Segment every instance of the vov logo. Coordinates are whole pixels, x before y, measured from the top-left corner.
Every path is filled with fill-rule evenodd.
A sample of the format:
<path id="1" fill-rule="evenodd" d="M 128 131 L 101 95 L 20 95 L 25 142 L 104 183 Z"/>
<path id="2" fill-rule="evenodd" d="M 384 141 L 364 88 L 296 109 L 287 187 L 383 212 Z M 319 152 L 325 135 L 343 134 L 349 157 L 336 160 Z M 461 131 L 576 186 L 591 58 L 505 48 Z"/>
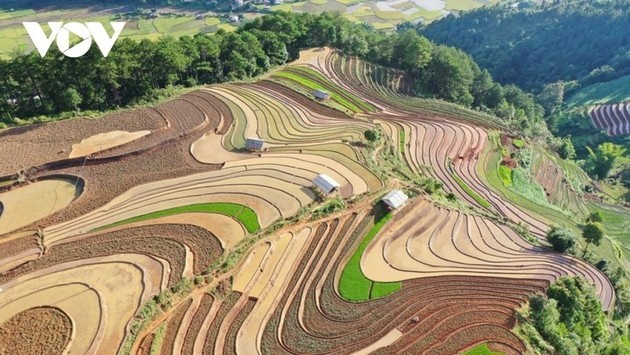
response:
<path id="1" fill-rule="evenodd" d="M 88 22 L 84 23 L 70 22 L 65 24 L 62 22 L 47 22 L 52 32 L 48 37 L 38 22 L 23 22 L 23 24 L 40 55 L 44 57 L 55 39 L 59 49 L 66 57 L 77 58 L 82 56 L 88 52 L 92 44 L 93 38 L 104 57 L 107 57 L 117 39 L 125 26 L 125 22 L 110 22 L 115 34 L 110 37 L 102 24 L 98 22 Z M 70 48 L 70 33 L 74 34 L 83 40 Z"/>

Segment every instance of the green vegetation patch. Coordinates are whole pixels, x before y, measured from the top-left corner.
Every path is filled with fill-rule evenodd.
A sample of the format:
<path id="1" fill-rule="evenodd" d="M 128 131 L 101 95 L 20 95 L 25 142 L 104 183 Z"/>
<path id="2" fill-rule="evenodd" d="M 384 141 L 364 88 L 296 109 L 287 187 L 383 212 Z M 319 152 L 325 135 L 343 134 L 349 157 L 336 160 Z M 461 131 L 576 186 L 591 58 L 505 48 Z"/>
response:
<path id="1" fill-rule="evenodd" d="M 404 157 L 405 151 L 406 135 L 404 131 L 400 131 L 399 136 L 399 150 Z"/>
<path id="2" fill-rule="evenodd" d="M 478 345 L 471 349 L 462 353 L 462 355 L 503 355 L 503 353 L 499 352 L 495 352 L 490 349 L 487 344 L 488 343 L 484 343 Z"/>
<path id="3" fill-rule="evenodd" d="M 481 206 L 487 209 L 491 208 L 491 204 L 481 196 L 478 194 L 471 188 L 453 171 L 451 171 L 451 175 L 460 187 Z"/>
<path id="4" fill-rule="evenodd" d="M 550 203 L 547 197 L 547 195 L 543 187 L 536 182 L 528 171 L 520 167 L 518 167 L 512 170 L 512 183 L 509 187 L 511 190 L 524 197 L 540 205 L 554 209 L 558 209 L 558 207 Z"/>
<path id="5" fill-rule="evenodd" d="M 401 289 L 401 282 L 373 282 L 372 287 L 370 291 L 370 299 L 376 299 L 384 297 L 389 295 Z"/>
<path id="6" fill-rule="evenodd" d="M 37 13 L 32 9 L 22 9 L 24 10 L 8 11 L 0 11 L 0 20 L 4 20 L 22 17 L 27 16 L 35 15 Z"/>
<path id="7" fill-rule="evenodd" d="M 579 106 L 620 102 L 630 100 L 630 75 L 628 75 L 611 81 L 598 83 L 584 87 L 567 99 L 566 104 L 569 108 Z"/>
<path id="8" fill-rule="evenodd" d="M 524 140 L 520 139 L 514 139 L 512 142 L 513 146 L 517 148 L 522 149 L 525 145 L 525 144 Z"/>
<path id="9" fill-rule="evenodd" d="M 483 6 L 483 4 L 479 2 L 471 0 L 446 0 L 446 2 L 445 9 L 449 10 L 462 11 L 466 11 L 474 9 Z"/>
<path id="10" fill-rule="evenodd" d="M 131 223 L 149 220 L 177 214 L 188 213 L 211 213 L 222 214 L 236 219 L 244 226 L 249 233 L 254 233 L 261 228 L 259 223 L 257 214 L 249 207 L 233 203 L 207 203 L 203 204 L 198 204 L 182 206 L 154 212 L 130 218 L 94 229 L 97 231 L 115 227 Z"/>
<path id="11" fill-rule="evenodd" d="M 498 173 L 500 178 L 503 183 L 504 186 L 509 187 L 512 185 L 512 170 L 510 167 L 500 164 L 498 168 Z"/>
<path id="12" fill-rule="evenodd" d="M 427 10 L 423 8 L 418 8 L 418 11 L 415 12 L 409 15 L 405 16 L 404 20 L 407 21 L 414 21 L 420 18 L 424 19 L 428 22 L 436 19 L 442 16 L 442 12 L 439 10 Z"/>
<path id="13" fill-rule="evenodd" d="M 395 25 L 391 23 L 387 22 L 374 22 L 376 23 L 372 23 L 375 29 L 382 30 L 391 29 L 395 28 Z"/>
<path id="14" fill-rule="evenodd" d="M 374 12 L 376 17 L 380 18 L 384 20 L 403 20 L 405 16 L 401 12 L 397 11 L 389 11 L 375 10 Z"/>
<path id="15" fill-rule="evenodd" d="M 168 323 L 166 322 L 159 326 L 155 333 L 154 338 L 151 344 L 150 353 L 152 355 L 157 355 L 161 354 L 161 350 Z"/>
<path id="16" fill-rule="evenodd" d="M 388 283 L 374 282 L 368 279 L 363 273 L 360 266 L 360 261 L 366 247 L 388 221 L 392 218 L 392 214 L 388 213 L 379 220 L 371 229 L 348 261 L 342 272 L 339 284 L 339 291 L 342 297 L 350 301 L 355 302 L 384 297 L 402 288 L 402 282 L 392 282 Z"/>
<path id="17" fill-rule="evenodd" d="M 362 112 L 364 110 L 339 93 L 324 85 L 310 78 L 291 71 L 284 70 L 273 75 L 291 80 L 311 90 L 320 90 L 327 91 L 332 99 L 340 104 L 344 107 L 354 112 Z M 298 71 L 303 71 L 307 75 L 316 75 L 314 71 L 304 68 L 299 68 Z"/>

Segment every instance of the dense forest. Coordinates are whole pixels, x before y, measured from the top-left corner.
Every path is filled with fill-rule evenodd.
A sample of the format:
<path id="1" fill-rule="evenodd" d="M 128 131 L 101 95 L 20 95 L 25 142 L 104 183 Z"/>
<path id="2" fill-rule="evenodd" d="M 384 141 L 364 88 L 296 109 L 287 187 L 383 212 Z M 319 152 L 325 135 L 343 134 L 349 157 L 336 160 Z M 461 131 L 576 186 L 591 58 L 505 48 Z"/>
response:
<path id="1" fill-rule="evenodd" d="M 563 354 L 624 354 L 628 349 L 628 340 L 625 334 L 620 334 L 608 326 L 607 316 L 602 310 L 600 302 L 593 287 L 582 278 L 576 277 L 563 277 L 554 282 L 543 295 L 538 294 L 531 297 L 528 306 L 520 311 L 520 320 L 516 330 L 534 349 L 536 353 Z"/>
<path id="2" fill-rule="evenodd" d="M 516 7 L 508 5 L 485 7 L 456 16 L 449 16 L 419 30 L 424 36 L 438 43 L 454 46 L 470 54 L 481 67 L 487 69 L 498 82 L 505 84 L 511 83 L 529 91 L 539 91 L 545 84 L 560 81 L 580 80 L 582 85 L 600 81 L 610 80 L 630 73 L 630 2 L 626 0 L 611 0 L 577 1 L 556 0 L 539 6 L 532 3 L 522 2 Z"/>
<path id="3" fill-rule="evenodd" d="M 6 125 L 20 124 L 22 119 L 45 115 L 57 115 L 63 112 L 85 110 L 104 110 L 127 106 L 151 97 L 162 89 L 177 85 L 189 86 L 253 78 L 277 66 L 297 58 L 301 49 L 312 47 L 331 46 L 351 55 L 384 65 L 406 70 L 416 78 L 416 91 L 419 96 L 442 99 L 495 114 L 504 119 L 516 129 L 534 135 L 546 132 L 542 107 L 534 102 L 533 97 L 512 85 L 502 86 L 494 82 L 488 71 L 480 69 L 470 56 L 455 48 L 434 44 L 413 30 L 388 34 L 363 24 L 355 24 L 336 14 L 325 13 L 317 15 L 280 12 L 257 18 L 231 33 L 220 31 L 211 35 L 204 34 L 176 39 L 165 37 L 157 41 L 144 40 L 138 43 L 127 39 L 118 42 L 107 58 L 103 58 L 95 45 L 86 56 L 76 59 L 65 57 L 53 46 L 46 57 L 42 58 L 36 53 L 21 55 L 9 61 L 0 61 L 0 121 Z"/>

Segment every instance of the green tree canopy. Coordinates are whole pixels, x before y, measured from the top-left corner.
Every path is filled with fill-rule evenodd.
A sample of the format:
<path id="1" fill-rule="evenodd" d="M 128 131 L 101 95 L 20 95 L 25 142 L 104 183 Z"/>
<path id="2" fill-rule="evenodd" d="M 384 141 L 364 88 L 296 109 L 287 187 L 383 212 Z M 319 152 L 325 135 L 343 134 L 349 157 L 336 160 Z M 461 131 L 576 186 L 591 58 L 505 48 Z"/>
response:
<path id="1" fill-rule="evenodd" d="M 583 229 L 582 236 L 586 241 L 587 243 L 584 249 L 584 255 L 586 255 L 587 248 L 591 244 L 600 245 L 601 242 L 604 236 L 604 229 L 602 225 L 598 222 L 588 222 Z"/>
<path id="2" fill-rule="evenodd" d="M 598 146 L 594 152 L 590 147 L 587 147 L 589 154 L 586 164 L 586 168 L 591 174 L 593 176 L 598 179 L 603 179 L 608 177 L 618 158 L 622 156 L 625 152 L 625 147 L 608 142 L 604 142 Z"/>
<path id="3" fill-rule="evenodd" d="M 544 295 L 535 295 L 530 297 L 528 307 L 520 313 L 524 320 L 518 326 L 519 333 L 524 337 L 537 353 L 549 353 L 573 355 L 582 354 L 616 354 L 627 353 L 630 349 L 625 331 L 621 335 L 617 334 L 609 329 L 607 316 L 602 309 L 600 300 L 593 286 L 581 277 L 561 277 L 549 287 Z"/>
<path id="4" fill-rule="evenodd" d="M 364 135 L 365 139 L 372 143 L 377 142 L 380 138 L 380 132 L 377 130 L 371 129 L 364 131 Z"/>
<path id="5" fill-rule="evenodd" d="M 548 231 L 546 236 L 547 240 L 552 246 L 554 250 L 560 252 L 564 252 L 571 249 L 576 244 L 576 239 L 572 232 L 566 228 L 557 226 L 552 226 L 552 228 Z"/>

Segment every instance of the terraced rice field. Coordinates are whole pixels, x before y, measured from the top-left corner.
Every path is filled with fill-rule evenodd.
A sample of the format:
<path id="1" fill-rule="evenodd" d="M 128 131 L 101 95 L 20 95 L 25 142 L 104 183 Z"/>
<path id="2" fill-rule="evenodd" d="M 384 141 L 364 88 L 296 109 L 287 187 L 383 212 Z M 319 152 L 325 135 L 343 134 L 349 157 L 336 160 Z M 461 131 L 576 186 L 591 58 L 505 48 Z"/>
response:
<path id="1" fill-rule="evenodd" d="M 490 132 L 503 129 L 497 119 L 447 103 L 410 97 L 413 82 L 405 73 L 372 65 L 323 49 L 304 52 L 301 60 L 255 83 L 222 84 L 205 87 L 158 106 L 107 115 L 95 120 L 76 119 L 0 132 L 0 182 L 0 242 L 0 352 L 179 354 L 213 353 L 272 354 L 322 353 L 374 354 L 409 353 L 453 354 L 484 344 L 512 355 L 527 349 L 511 330 L 515 323 L 515 309 L 562 275 L 581 275 L 595 285 L 605 309 L 613 306 L 615 294 L 610 283 L 599 270 L 581 261 L 526 242 L 513 228 L 517 224 L 542 239 L 549 222 L 492 188 L 483 172 L 489 158 Z M 374 158 L 387 149 L 413 174 L 434 178 L 456 196 L 464 210 L 444 206 L 424 192 L 411 198 L 404 209 L 385 215 L 377 200 L 392 188 L 418 189 L 393 172 L 376 171 Z M 534 160 L 537 177 L 557 205 L 585 212 L 589 209 L 568 179 L 581 179 L 580 172 L 541 151 Z M 313 179 L 323 172 L 341 185 L 332 195 L 346 206 L 329 214 L 312 214 L 329 199 L 313 189 Z M 362 134 L 369 128 L 384 132 L 380 147 L 369 148 Z M 246 138 L 264 139 L 264 151 L 250 152 L 245 149 Z M 315 88 L 330 91 L 332 103 L 313 100 L 311 92 Z M 38 325 L 38 334 L 26 334 L 18 329 L 21 322 Z M 26 155 L 13 154 L 24 142 L 39 142 Z M 63 130 L 69 132 L 66 139 L 52 139 Z M 552 173 L 558 165 L 568 176 Z"/>
<path id="2" fill-rule="evenodd" d="M 590 211 L 582 198 L 583 193 L 582 186 L 589 180 L 587 175 L 577 166 L 562 160 L 542 150 L 535 150 L 534 160 L 532 170 L 534 172 L 536 181 L 543 187 L 550 201 L 557 206 L 565 210 L 569 210 L 580 216 L 586 216 Z"/>
<path id="3" fill-rule="evenodd" d="M 625 135 L 630 134 L 630 102 L 623 102 L 619 103 L 598 105 L 589 109 L 589 115 L 595 128 L 605 132 L 609 136 Z"/>

